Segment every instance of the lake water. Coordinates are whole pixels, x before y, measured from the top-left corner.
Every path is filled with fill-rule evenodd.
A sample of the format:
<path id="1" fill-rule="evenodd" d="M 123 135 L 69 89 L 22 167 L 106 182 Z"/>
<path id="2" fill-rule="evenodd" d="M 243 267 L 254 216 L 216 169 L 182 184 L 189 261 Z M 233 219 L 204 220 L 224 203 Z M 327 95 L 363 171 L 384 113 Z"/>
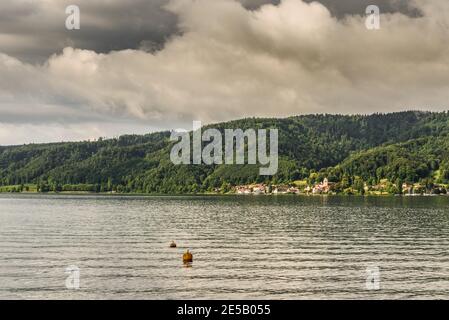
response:
<path id="1" fill-rule="evenodd" d="M 23 299 L 311 299 L 380 299 L 417 298 L 422 299 L 449 298 L 449 197 L 321 197 L 277 196 L 131 197 L 108 196 L 4 195 L 0 196 L 0 298 Z M 74 290 L 66 289 L 66 267 L 76 265 L 80 271 L 80 289 Z M 187 248 L 193 252 L 194 260 L 192 266 L 184 266 L 181 255 Z M 178 243 L 178 249 L 168 248 L 172 239 Z"/>

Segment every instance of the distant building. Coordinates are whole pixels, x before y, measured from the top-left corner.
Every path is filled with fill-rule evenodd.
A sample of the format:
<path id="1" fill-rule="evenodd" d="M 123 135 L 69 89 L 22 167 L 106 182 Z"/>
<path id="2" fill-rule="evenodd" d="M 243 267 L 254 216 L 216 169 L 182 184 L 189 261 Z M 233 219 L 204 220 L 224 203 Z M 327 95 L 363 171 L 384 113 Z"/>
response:
<path id="1" fill-rule="evenodd" d="M 261 194 L 265 194 L 267 192 L 267 188 L 264 184 L 261 184 L 253 186 L 252 190 L 253 194 L 257 195 Z"/>
<path id="2" fill-rule="evenodd" d="M 236 189 L 236 193 L 239 194 L 250 194 L 252 193 L 251 189 L 246 186 L 237 186 Z"/>
<path id="3" fill-rule="evenodd" d="M 413 194 L 413 185 L 405 183 L 403 183 L 402 186 L 402 190 L 403 194 Z"/>
<path id="4" fill-rule="evenodd" d="M 288 186 L 278 185 L 280 186 L 275 186 L 273 192 L 273 194 L 287 194 L 289 189 Z"/>
<path id="5" fill-rule="evenodd" d="M 290 187 L 287 192 L 287 193 L 292 194 L 298 194 L 300 193 L 299 189 L 294 187 Z"/>
<path id="6" fill-rule="evenodd" d="M 258 184 L 254 185 L 247 185 L 237 186 L 235 189 L 237 194 L 242 194 L 247 195 L 252 194 L 256 195 L 263 194 L 267 193 L 267 186 L 264 185 L 266 184 Z"/>
<path id="7" fill-rule="evenodd" d="M 331 190 L 331 185 L 326 177 L 321 183 L 315 185 L 312 189 L 312 193 L 314 194 L 318 194 L 329 193 Z"/>

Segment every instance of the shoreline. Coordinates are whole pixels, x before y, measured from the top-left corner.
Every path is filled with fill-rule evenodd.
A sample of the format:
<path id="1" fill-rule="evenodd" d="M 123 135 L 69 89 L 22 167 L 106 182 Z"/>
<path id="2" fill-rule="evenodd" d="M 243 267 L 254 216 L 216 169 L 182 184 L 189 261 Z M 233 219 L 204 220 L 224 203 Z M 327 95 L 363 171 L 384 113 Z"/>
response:
<path id="1" fill-rule="evenodd" d="M 348 197 L 346 198 L 355 197 L 376 197 L 381 198 L 386 197 L 417 198 L 421 197 L 426 198 L 445 197 L 449 197 L 449 194 L 366 194 L 362 195 L 354 194 L 303 194 L 305 193 L 297 194 L 248 194 L 226 193 L 192 193 L 174 194 L 160 193 L 162 194 L 154 193 L 124 193 L 98 192 L 88 192 L 82 191 L 78 192 L 74 191 L 54 192 L 25 192 L 0 192 L 0 195 L 58 195 L 65 196 L 63 195 L 76 196 L 102 196 L 141 197 L 181 197 L 204 196 L 217 196 L 230 197 L 232 196 L 237 197 L 248 198 L 271 197 L 314 197 L 318 198 L 327 197 Z"/>

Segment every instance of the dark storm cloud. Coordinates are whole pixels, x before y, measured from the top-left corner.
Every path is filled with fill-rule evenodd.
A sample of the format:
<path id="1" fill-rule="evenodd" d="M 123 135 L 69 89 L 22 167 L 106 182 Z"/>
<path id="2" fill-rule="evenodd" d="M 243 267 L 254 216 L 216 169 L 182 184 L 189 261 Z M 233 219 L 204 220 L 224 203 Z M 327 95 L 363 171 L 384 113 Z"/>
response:
<path id="1" fill-rule="evenodd" d="M 114 50 L 143 48 L 151 50 L 160 49 L 171 36 L 179 32 L 177 28 L 177 17 L 164 8 L 170 0 L 135 0 L 131 1 L 113 0 L 98 0 L 94 1 L 86 0 L 52 0 L 42 1 L 20 0 L 2 0 L 0 4 L 0 51 L 27 62 L 43 62 L 50 56 L 68 46 L 105 53 Z M 318 0 L 329 8 L 333 16 L 342 17 L 346 14 L 363 14 L 368 4 L 378 4 L 383 12 L 401 12 L 411 15 L 417 15 L 417 10 L 412 8 L 407 0 Z M 66 30 L 64 26 L 66 6 L 75 3 L 81 8 L 81 30 L 71 31 Z M 280 0 L 239 0 L 247 9 L 256 9 L 262 5 L 270 3 L 278 4 Z"/>
<path id="2" fill-rule="evenodd" d="M 304 2 L 311 2 L 316 1 L 325 5 L 335 17 L 343 17 L 349 14 L 364 14 L 368 5 L 378 5 L 383 13 L 389 13 L 400 12 L 410 16 L 417 16 L 420 14 L 418 10 L 411 5 L 410 0 L 307 0 Z M 248 8 L 256 8 L 264 4 L 270 3 L 275 4 L 279 4 L 280 0 L 241 0 L 240 2 Z"/>
<path id="3" fill-rule="evenodd" d="M 414 7 L 409 0 L 318 0 L 323 4 L 329 9 L 334 16 L 341 17 L 345 15 L 352 14 L 358 14 L 363 15 L 368 5 L 378 5 L 382 13 L 389 13 L 400 12 L 405 14 L 409 16 L 419 16 L 420 14 L 419 10 Z M 305 2 L 311 2 L 314 0 L 308 0 Z"/>
<path id="4" fill-rule="evenodd" d="M 72 46 L 102 52 L 132 48 L 138 48 L 142 41 L 161 44 L 176 31 L 176 17 L 162 8 L 167 4 L 167 0 L 137 0 L 129 1 L 113 0 L 109 1 L 101 0 L 94 1 L 86 0 L 53 0 L 41 1 L 19 0 L 2 0 L 0 4 L 0 52 L 19 58 L 28 62 L 43 62 L 51 55 L 62 50 L 65 46 Z M 70 31 L 65 29 L 65 7 L 75 3 L 81 8 L 81 29 Z"/>

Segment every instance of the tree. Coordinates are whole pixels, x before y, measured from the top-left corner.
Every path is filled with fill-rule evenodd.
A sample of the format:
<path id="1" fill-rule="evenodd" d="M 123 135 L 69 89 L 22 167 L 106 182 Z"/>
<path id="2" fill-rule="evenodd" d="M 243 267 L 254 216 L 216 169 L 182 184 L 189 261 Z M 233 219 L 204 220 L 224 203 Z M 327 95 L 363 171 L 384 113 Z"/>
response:
<path id="1" fill-rule="evenodd" d="M 399 177 L 396 181 L 396 186 L 397 194 L 403 194 L 403 187 L 402 189 L 403 184 L 403 180 L 400 178 Z"/>
<path id="2" fill-rule="evenodd" d="M 358 194 L 364 195 L 365 194 L 364 185 L 364 181 L 360 178 L 362 177 L 356 176 L 354 180 L 354 183 L 352 187 L 356 190 Z"/>

